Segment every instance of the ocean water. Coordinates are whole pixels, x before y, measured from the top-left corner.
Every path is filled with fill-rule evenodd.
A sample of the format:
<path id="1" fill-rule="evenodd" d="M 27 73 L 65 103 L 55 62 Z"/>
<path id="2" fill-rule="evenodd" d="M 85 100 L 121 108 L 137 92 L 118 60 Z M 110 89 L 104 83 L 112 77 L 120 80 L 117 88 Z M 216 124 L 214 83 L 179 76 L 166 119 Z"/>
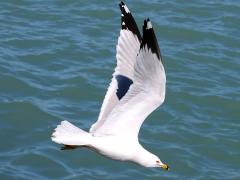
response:
<path id="1" fill-rule="evenodd" d="M 1 0 L 0 5 L 0 146 L 0 179 L 114 179 L 240 179 L 240 37 L 240 2 L 236 0 L 208 0 L 200 1 L 194 0 L 186 1 L 180 0 L 166 1 L 154 0 L 126 1 L 135 18 L 140 29 L 144 18 L 149 17 L 152 21 L 160 45 L 167 77 L 167 92 L 164 104 L 149 116 L 142 127 L 139 138 L 144 147 L 156 154 L 170 166 L 170 171 L 144 168 L 131 163 L 114 161 L 101 156 L 87 149 L 80 149 L 72 151 L 59 151 L 60 146 L 50 141 L 50 137 L 53 130 L 62 120 L 67 120 L 86 130 L 95 122 L 116 63 L 115 56 L 115 49 L 120 27 L 120 14 L 117 1 L 77 0 L 61 0 L 57 1 L 37 0 Z"/>

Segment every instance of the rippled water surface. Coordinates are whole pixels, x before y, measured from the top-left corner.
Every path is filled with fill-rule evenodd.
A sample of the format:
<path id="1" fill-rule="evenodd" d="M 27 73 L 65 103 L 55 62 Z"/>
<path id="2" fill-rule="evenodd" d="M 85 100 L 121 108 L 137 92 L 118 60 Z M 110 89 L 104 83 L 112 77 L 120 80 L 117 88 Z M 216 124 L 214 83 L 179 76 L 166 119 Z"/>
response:
<path id="1" fill-rule="evenodd" d="M 240 179 L 240 65 L 240 2 L 236 0 L 208 0 L 201 1 L 193 0 L 189 1 L 175 0 L 171 1 L 145 0 L 126 2 L 133 13 L 140 28 L 144 18 L 148 17 L 152 20 L 162 53 L 167 76 L 167 91 L 165 103 L 152 114 L 148 118 L 140 132 L 140 141 L 148 149 L 158 155 L 162 160 L 170 165 L 171 169 L 168 173 L 158 169 L 148 169 L 129 163 L 119 162 L 107 159 L 87 149 L 80 149 L 73 151 L 60 151 L 58 145 L 51 142 L 50 137 L 53 130 L 60 121 L 65 119 L 87 130 L 96 119 L 116 62 L 115 57 L 115 48 L 120 27 L 120 13 L 118 7 L 118 1 L 74 0 L 45 1 L 41 0 L 11 0 L 0 2 L 0 139 L 0 179 L 151 179 Z"/>

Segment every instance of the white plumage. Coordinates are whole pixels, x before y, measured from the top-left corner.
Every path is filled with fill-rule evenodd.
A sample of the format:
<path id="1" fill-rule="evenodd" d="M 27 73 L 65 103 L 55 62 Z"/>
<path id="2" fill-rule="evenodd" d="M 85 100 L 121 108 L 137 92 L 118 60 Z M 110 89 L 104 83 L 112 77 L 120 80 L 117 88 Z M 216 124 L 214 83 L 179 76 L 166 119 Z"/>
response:
<path id="1" fill-rule="evenodd" d="M 168 166 L 162 163 L 158 157 L 145 149 L 139 144 L 138 135 L 141 125 L 150 113 L 163 103 L 165 95 L 166 78 L 159 47 L 154 33 L 152 25 L 149 19 L 144 21 L 142 38 L 134 19 L 126 5 L 122 2 L 119 4 L 121 12 L 121 30 L 116 49 L 116 53 L 117 65 L 113 74 L 112 80 L 105 96 L 98 119 L 92 126 L 89 133 L 78 128 L 67 121 L 63 121 L 57 127 L 52 135 L 52 140 L 57 143 L 65 145 L 65 149 L 84 146 L 93 149 L 101 154 L 113 159 L 134 162 L 146 167 L 161 167 L 168 170 Z"/>

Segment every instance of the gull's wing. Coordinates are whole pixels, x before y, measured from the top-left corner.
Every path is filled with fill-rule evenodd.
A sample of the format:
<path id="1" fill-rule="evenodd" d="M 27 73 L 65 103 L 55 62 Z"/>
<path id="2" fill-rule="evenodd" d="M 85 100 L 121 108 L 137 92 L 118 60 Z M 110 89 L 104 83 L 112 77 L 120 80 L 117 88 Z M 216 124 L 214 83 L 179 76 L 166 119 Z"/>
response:
<path id="1" fill-rule="evenodd" d="M 90 132 L 93 132 L 103 124 L 106 118 L 113 109 L 119 102 L 124 96 L 127 92 L 132 83 L 133 76 L 134 66 L 136 59 L 137 54 L 139 50 L 141 39 L 141 35 L 138 29 L 135 21 L 129 10 L 125 4 L 122 2 L 119 4 L 121 12 L 121 29 L 120 34 L 116 48 L 117 54 L 116 52 L 117 65 L 113 74 L 112 80 L 105 96 L 101 109 L 97 122 L 90 127 Z"/>
<path id="2" fill-rule="evenodd" d="M 144 21 L 143 30 L 143 38 L 141 44 L 139 53 L 137 56 L 136 63 L 134 66 L 134 71 L 133 84 L 130 88 L 126 94 L 115 107 L 105 121 L 103 125 L 98 128 L 94 133 L 94 135 L 125 135 L 137 137 L 140 128 L 143 122 L 147 116 L 159 106 L 164 102 L 165 96 L 166 77 L 159 48 L 150 19 Z"/>

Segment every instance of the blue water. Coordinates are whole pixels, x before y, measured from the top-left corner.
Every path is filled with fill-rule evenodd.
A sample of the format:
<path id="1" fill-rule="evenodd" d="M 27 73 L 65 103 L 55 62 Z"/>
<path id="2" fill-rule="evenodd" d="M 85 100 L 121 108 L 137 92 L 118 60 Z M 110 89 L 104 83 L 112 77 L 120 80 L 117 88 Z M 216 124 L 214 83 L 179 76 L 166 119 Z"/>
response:
<path id="1" fill-rule="evenodd" d="M 63 1 L 23 0 L 0 1 L 0 141 L 0 179 L 143 179 L 240 179 L 240 78 L 240 4 L 239 0 L 182 1 L 178 0 L 168 1 L 152 1 L 142 0 L 135 2 L 130 1 L 126 2 L 135 17 L 140 29 L 144 18 L 149 17 L 152 21 L 159 42 L 167 76 L 167 91 L 165 103 L 147 118 L 140 132 L 140 141 L 146 148 L 159 156 L 161 160 L 170 165 L 170 171 L 166 172 L 159 169 L 147 169 L 131 163 L 113 161 L 105 158 L 87 149 L 80 149 L 72 151 L 60 151 L 58 145 L 51 142 L 50 137 L 53 130 L 61 120 L 67 120 L 86 130 L 95 122 L 115 65 L 115 49 L 120 27 L 120 13 L 118 7 L 118 1 L 76 0 Z"/>

